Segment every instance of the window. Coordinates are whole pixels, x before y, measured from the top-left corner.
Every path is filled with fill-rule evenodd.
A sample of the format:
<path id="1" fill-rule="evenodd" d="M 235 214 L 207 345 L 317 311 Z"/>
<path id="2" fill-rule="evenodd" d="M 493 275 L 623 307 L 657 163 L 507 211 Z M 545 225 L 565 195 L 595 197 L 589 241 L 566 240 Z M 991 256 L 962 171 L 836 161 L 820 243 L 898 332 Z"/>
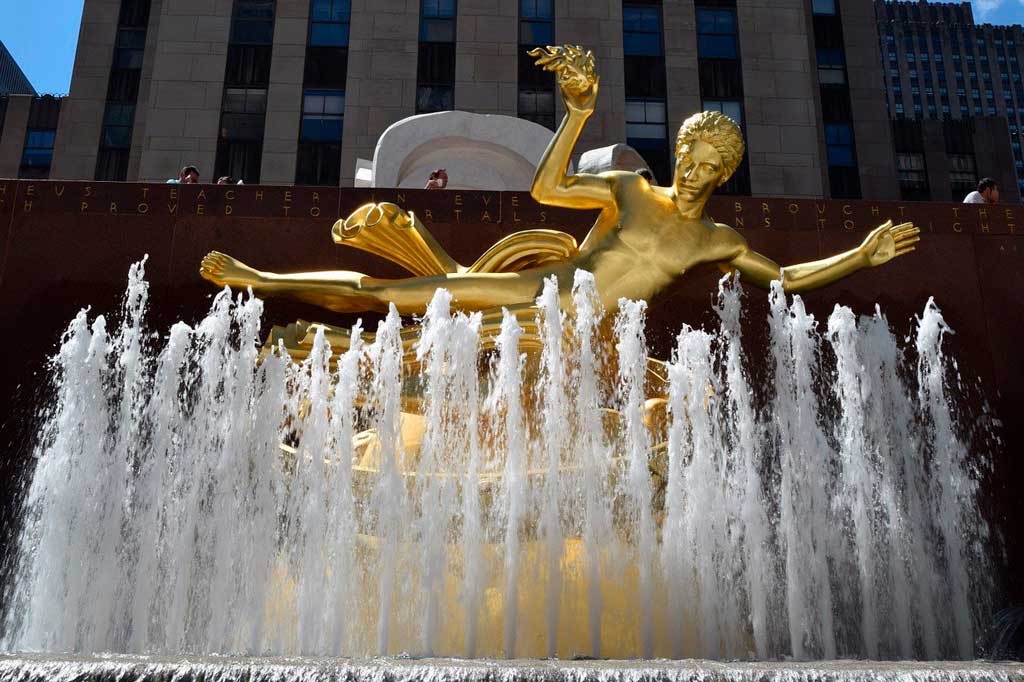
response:
<path id="1" fill-rule="evenodd" d="M 898 153 L 896 157 L 898 174 L 901 190 L 908 191 L 927 191 L 927 180 L 924 155 L 919 153 Z"/>
<path id="2" fill-rule="evenodd" d="M 554 90 L 520 90 L 518 94 L 518 117 L 526 119 L 544 125 L 550 129 L 554 129 Z"/>
<path id="3" fill-rule="evenodd" d="M 524 46 L 537 46 L 554 44 L 553 17 L 553 0 L 520 0 L 520 6 L 519 45 Z"/>
<path id="4" fill-rule="evenodd" d="M 455 0 L 421 0 L 420 27 L 420 40 L 418 57 L 416 111 L 422 113 L 454 109 L 455 39 L 455 15 L 456 9 Z"/>
<path id="5" fill-rule="evenodd" d="M 52 158 L 56 129 L 35 129 L 29 128 L 27 133 L 19 171 L 19 178 L 44 179 L 48 177 Z"/>
<path id="6" fill-rule="evenodd" d="M 519 117 L 532 121 L 553 130 L 555 126 L 555 90 L 554 75 L 535 67 L 533 58 L 525 53 L 533 47 L 554 43 L 553 14 L 553 0 L 519 0 L 519 65 L 517 113 Z"/>
<path id="7" fill-rule="evenodd" d="M 344 102 L 344 91 L 338 90 L 306 89 L 304 93 L 299 145 L 296 166 L 296 184 L 308 185 L 338 186 L 340 179 L 341 147 L 343 124 Z"/>
<path id="8" fill-rule="evenodd" d="M 731 9 L 698 7 L 696 11 L 698 38 L 698 54 L 700 58 L 707 58 L 734 59 L 738 58 L 736 18 L 735 11 Z"/>
<path id="9" fill-rule="evenodd" d="M 623 36 L 624 54 L 631 56 L 660 56 L 664 54 L 662 39 L 662 17 L 660 4 L 644 4 L 630 3 L 623 6 Z M 703 9 L 698 9 L 698 26 L 700 21 L 699 17 Z"/>
<path id="10" fill-rule="evenodd" d="M 709 111 L 718 111 L 724 114 L 734 121 L 738 125 L 742 127 L 743 123 L 742 109 L 739 101 L 707 100 L 703 100 L 703 109 Z"/>
<path id="11" fill-rule="evenodd" d="M 349 23 L 351 11 L 351 0 L 312 0 L 311 13 L 309 27 L 309 45 L 320 46 L 347 47 L 349 42 Z"/>
<path id="12" fill-rule="evenodd" d="M 843 51 L 837 48 L 818 48 L 816 51 L 817 56 L 819 83 L 826 85 L 837 85 L 846 83 L 845 74 L 845 67 Z"/>
<path id="13" fill-rule="evenodd" d="M 838 166 L 851 167 L 855 166 L 855 159 L 851 127 L 847 124 L 826 124 L 827 159 L 830 166 Z"/>
<path id="14" fill-rule="evenodd" d="M 267 95 L 272 48 L 274 21 L 276 5 L 274 0 L 234 0 L 230 38 L 228 49 L 220 126 L 213 177 L 228 176 L 249 183 L 259 182 Z"/>
<path id="15" fill-rule="evenodd" d="M 233 12 L 230 39 L 230 43 L 239 44 L 251 44 L 268 45 L 272 43 L 273 35 L 275 5 L 274 0 L 236 0 Z"/>
<path id="16" fill-rule="evenodd" d="M 812 0 L 812 10 L 813 14 L 822 15 L 836 15 L 835 0 Z M 887 39 L 892 40 L 892 36 L 887 36 Z"/>
<path id="17" fill-rule="evenodd" d="M 455 42 L 455 0 L 421 0 L 420 41 L 425 42 Z"/>
<path id="18" fill-rule="evenodd" d="M 626 99 L 626 113 L 625 111 L 627 143 L 643 156 L 658 182 L 667 183 L 671 176 L 671 169 L 666 122 L 666 106 L 664 100 L 634 100 Z"/>
<path id="19" fill-rule="evenodd" d="M 339 90 L 328 90 L 308 89 L 304 91 L 300 140 L 310 142 L 340 142 L 342 138 L 342 130 L 344 107 L 344 92 Z"/>
<path id="20" fill-rule="evenodd" d="M 949 179 L 952 192 L 954 196 L 961 196 L 974 190 L 977 182 L 974 158 L 968 154 L 948 154 L 949 170 Z"/>

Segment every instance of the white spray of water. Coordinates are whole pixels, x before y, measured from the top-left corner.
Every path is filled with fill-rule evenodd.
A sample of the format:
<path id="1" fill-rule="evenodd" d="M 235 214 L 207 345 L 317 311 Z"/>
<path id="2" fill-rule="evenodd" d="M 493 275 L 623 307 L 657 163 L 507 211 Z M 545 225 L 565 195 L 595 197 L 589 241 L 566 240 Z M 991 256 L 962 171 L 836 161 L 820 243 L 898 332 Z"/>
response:
<path id="1" fill-rule="evenodd" d="M 319 329 L 308 358 L 296 364 L 280 349 L 258 358 L 260 301 L 222 291 L 197 327 L 175 324 L 160 349 L 145 329 L 146 286 L 141 265 L 131 271 L 123 318 L 111 335 L 104 317 L 75 316 L 54 359 L 55 400 L 46 410 L 0 647 L 7 650 L 90 652 L 361 655 L 410 653 L 465 656 L 824 657 L 970 657 L 986 594 L 985 525 L 977 510 L 977 459 L 959 423 L 951 366 L 941 347 L 947 327 L 932 303 L 921 314 L 913 347 L 902 347 L 880 314 L 858 320 L 845 308 L 835 310 L 823 337 L 798 298 L 789 303 L 777 287 L 770 298 L 771 366 L 758 369 L 742 353 L 740 294 L 733 278 L 720 283 L 717 330 L 683 329 L 661 379 L 648 370 L 643 303 L 620 301 L 609 351 L 593 279 L 583 272 L 574 281 L 572 326 L 558 308 L 558 285 L 551 280 L 540 295 L 540 361 L 530 363 L 520 347 L 523 331 L 507 311 L 492 356 L 480 357 L 480 316 L 452 313 L 450 295 L 439 291 L 423 321 L 416 372 L 403 370 L 401 321 L 393 308 L 372 341 L 335 355 Z M 754 371 L 766 388 L 753 390 Z"/>

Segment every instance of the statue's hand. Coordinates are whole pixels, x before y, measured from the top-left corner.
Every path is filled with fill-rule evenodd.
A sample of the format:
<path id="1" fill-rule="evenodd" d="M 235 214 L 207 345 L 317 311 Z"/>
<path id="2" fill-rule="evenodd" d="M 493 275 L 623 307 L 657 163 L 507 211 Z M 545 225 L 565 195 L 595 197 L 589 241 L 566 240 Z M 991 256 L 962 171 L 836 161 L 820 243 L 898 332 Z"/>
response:
<path id="1" fill-rule="evenodd" d="M 865 239 L 860 248 L 867 261 L 868 266 L 873 267 L 886 263 L 896 257 L 910 252 L 915 249 L 914 244 L 920 240 L 920 230 L 909 222 L 899 224 L 894 226 L 891 221 L 888 221 L 872 231 Z"/>
<path id="2" fill-rule="evenodd" d="M 235 289 L 244 289 L 250 286 L 257 288 L 262 280 L 261 274 L 256 270 L 236 259 L 220 252 L 212 251 L 202 259 L 199 272 L 202 277 L 221 287 L 229 286 Z"/>
<path id="3" fill-rule="evenodd" d="M 566 108 L 577 113 L 589 114 L 594 111 L 598 92 L 599 78 L 596 71 L 593 53 L 580 46 L 565 45 L 559 46 L 538 47 L 528 51 L 529 55 L 537 58 L 536 64 L 548 71 L 554 71 Z"/>

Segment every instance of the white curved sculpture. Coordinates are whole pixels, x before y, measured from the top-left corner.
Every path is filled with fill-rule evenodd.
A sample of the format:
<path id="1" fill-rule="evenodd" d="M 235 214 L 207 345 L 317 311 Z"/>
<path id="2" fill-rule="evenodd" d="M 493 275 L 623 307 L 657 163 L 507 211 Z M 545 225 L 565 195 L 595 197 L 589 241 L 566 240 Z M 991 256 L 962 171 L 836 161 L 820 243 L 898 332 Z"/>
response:
<path id="1" fill-rule="evenodd" d="M 535 169 L 553 134 L 551 130 L 531 121 L 503 115 L 484 115 L 461 111 L 447 111 L 413 116 L 394 123 L 383 132 L 377 143 L 372 164 L 372 176 L 368 184 L 373 187 L 423 188 L 433 170 L 445 168 L 449 177 L 448 189 L 507 190 L 529 191 Z M 364 167 L 361 184 L 367 181 Z"/>

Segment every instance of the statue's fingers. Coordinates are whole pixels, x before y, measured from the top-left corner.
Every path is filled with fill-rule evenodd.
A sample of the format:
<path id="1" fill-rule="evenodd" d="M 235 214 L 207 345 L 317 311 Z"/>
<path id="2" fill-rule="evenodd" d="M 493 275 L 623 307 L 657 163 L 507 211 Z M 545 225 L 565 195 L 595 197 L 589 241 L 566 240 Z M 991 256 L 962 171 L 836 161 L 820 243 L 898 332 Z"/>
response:
<path id="1" fill-rule="evenodd" d="M 903 255 L 911 252 L 916 250 L 916 247 L 908 246 L 908 247 L 897 249 L 895 253 L 896 256 Z"/>
<path id="2" fill-rule="evenodd" d="M 897 248 L 901 248 L 908 245 L 914 244 L 920 241 L 920 237 L 901 237 L 896 239 L 895 242 Z"/>
<path id="3" fill-rule="evenodd" d="M 914 227 L 913 224 L 906 224 L 898 225 L 891 230 L 892 234 L 916 233 L 920 232 L 919 228 Z"/>

